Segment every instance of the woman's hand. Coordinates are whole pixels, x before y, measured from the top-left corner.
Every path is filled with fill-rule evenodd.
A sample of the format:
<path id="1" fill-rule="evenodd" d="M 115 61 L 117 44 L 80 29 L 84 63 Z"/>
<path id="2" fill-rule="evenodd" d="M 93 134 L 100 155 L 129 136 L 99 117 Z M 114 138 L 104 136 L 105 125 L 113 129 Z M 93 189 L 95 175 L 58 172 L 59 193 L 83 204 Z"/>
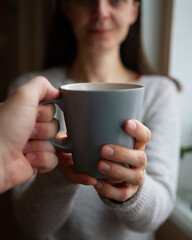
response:
<path id="1" fill-rule="evenodd" d="M 97 184 L 94 186 L 98 193 L 103 196 L 120 202 L 124 202 L 133 196 L 137 191 L 139 187 L 143 182 L 144 178 L 144 171 L 147 165 L 147 157 L 144 151 L 146 143 L 150 140 L 151 135 L 150 130 L 138 121 L 134 120 L 130 120 L 125 123 L 125 131 L 130 135 L 135 138 L 135 141 L 133 149 L 127 149 L 127 148 L 115 145 L 105 145 L 101 150 L 101 155 L 105 160 L 99 161 L 98 166 L 98 170 L 102 173 L 107 175 L 111 178 L 104 180 L 98 180 Z M 129 164 L 129 167 L 125 167 L 117 163 Z"/>

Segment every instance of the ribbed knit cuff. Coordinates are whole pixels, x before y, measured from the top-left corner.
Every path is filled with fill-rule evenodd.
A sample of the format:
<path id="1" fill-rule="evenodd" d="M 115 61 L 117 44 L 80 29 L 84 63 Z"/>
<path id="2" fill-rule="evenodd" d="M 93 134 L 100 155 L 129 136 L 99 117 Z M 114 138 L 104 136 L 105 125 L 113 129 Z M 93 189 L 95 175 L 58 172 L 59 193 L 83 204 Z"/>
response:
<path id="1" fill-rule="evenodd" d="M 150 194 L 151 196 L 150 192 L 153 191 L 154 191 L 153 186 L 154 183 L 153 182 L 150 177 L 146 174 L 145 175 L 144 180 L 143 182 L 138 189 L 138 190 L 135 195 L 126 201 L 122 203 L 118 202 L 114 202 L 113 200 L 107 198 L 101 197 L 101 198 L 106 205 L 110 207 L 114 208 L 121 212 L 128 214 L 134 214 L 137 212 L 145 211 L 147 206 L 154 206 L 154 200 L 153 196 L 151 199 Z"/>

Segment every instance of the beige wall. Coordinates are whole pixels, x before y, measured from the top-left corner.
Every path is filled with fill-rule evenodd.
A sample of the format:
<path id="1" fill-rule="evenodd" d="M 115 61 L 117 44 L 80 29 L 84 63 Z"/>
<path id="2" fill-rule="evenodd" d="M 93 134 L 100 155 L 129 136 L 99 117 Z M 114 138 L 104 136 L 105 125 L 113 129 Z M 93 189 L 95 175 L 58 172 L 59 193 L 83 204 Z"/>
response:
<path id="1" fill-rule="evenodd" d="M 167 74 L 169 67 L 169 58 L 170 38 L 170 34 L 172 19 L 172 10 L 173 0 L 144 0 L 142 7 L 142 35 L 145 55 L 146 55 L 149 62 L 152 67 L 159 72 Z"/>

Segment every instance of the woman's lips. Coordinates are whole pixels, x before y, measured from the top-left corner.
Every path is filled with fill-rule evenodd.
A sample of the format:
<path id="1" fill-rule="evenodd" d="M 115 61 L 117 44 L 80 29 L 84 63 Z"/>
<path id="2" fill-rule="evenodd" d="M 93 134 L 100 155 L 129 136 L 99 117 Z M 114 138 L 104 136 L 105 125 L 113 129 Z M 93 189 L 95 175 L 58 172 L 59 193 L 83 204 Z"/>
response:
<path id="1" fill-rule="evenodd" d="M 109 34 L 111 31 L 110 29 L 91 29 L 88 31 L 92 34 L 102 36 Z"/>

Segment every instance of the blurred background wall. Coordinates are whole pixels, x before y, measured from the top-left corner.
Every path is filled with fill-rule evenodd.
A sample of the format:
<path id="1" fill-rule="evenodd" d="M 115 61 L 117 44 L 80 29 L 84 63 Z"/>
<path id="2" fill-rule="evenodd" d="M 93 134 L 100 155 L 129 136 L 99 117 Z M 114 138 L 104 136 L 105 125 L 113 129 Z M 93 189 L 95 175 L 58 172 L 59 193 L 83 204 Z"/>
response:
<path id="1" fill-rule="evenodd" d="M 180 80 L 183 90 L 180 95 L 179 101 L 180 105 L 181 129 L 181 144 L 183 147 L 192 146 L 192 109 L 191 105 L 192 101 L 192 76 L 191 72 L 192 68 L 192 26 L 191 28 L 192 20 L 192 0 L 185 0 L 181 1 L 179 0 L 175 0 L 174 5 L 173 18 L 173 22 L 171 34 L 170 55 L 169 73 L 173 76 Z M 180 173 L 179 185 L 179 189 L 184 189 L 192 191 L 192 153 L 185 155 L 181 162 Z"/>
<path id="2" fill-rule="evenodd" d="M 48 33 L 50 28 L 55 1 L 53 0 L 0 0 L 0 102 L 6 97 L 6 91 L 10 82 L 20 75 L 24 73 L 30 71 L 42 69 L 44 52 L 46 46 Z"/>

